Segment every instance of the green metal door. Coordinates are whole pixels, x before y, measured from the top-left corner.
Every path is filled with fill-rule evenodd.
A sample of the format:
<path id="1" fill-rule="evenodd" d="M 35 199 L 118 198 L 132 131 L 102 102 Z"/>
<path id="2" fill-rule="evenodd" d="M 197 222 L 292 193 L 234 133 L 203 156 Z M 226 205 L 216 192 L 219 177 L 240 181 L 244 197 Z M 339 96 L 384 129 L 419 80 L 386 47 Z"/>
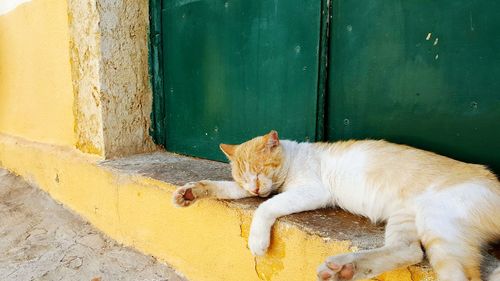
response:
<path id="1" fill-rule="evenodd" d="M 500 31 L 500 1 L 468 1 L 366 0 L 362 2 L 351 0 L 316 1 L 308 0 L 231 0 L 151 0 L 152 20 L 152 66 L 155 92 L 153 122 L 153 136 L 168 150 L 211 159 L 223 159 L 216 146 L 221 142 L 237 143 L 272 129 L 278 129 L 283 137 L 299 140 L 324 140 L 382 138 L 430 150 L 462 160 L 490 165 L 495 171 L 500 172 Z M 328 10 L 332 18 L 328 41 L 324 14 Z M 324 61 L 330 66 L 325 76 Z M 322 92 L 326 88 L 326 104 Z"/>
<path id="2" fill-rule="evenodd" d="M 276 128 L 282 137 L 303 141 L 316 139 L 317 102 L 322 3 L 317 0 L 289 0 L 285 1 L 271 0 L 167 0 L 162 2 L 153 1 L 152 9 L 158 9 L 151 14 L 162 19 L 153 22 L 153 43 L 163 74 L 158 72 L 152 73 L 164 79 L 155 82 L 155 88 L 161 87 L 161 92 L 155 91 L 154 136 L 167 150 L 210 159 L 225 159 L 218 149 L 219 142 L 237 143 Z"/>
<path id="3" fill-rule="evenodd" d="M 329 59 L 329 83 L 326 134 L 330 140 L 357 138 L 382 138 L 431 150 L 462 160 L 487 164 L 500 173 L 500 2 L 492 0 L 477 1 L 449 0 L 432 1 L 410 0 L 366 0 L 361 2 L 357 0 L 334 0 L 332 4 L 332 26 Z"/>

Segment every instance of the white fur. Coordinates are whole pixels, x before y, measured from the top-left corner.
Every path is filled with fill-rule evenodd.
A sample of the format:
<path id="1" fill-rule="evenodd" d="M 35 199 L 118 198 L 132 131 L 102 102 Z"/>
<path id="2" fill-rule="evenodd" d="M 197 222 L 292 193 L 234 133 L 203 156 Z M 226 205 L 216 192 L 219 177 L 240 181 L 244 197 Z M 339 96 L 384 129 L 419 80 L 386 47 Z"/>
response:
<path id="1" fill-rule="evenodd" d="M 417 216 L 417 226 L 419 233 L 431 233 L 448 241 L 455 241 L 458 243 L 468 234 L 461 232 L 457 224 L 468 221 L 470 216 L 474 214 L 474 210 L 484 202 L 487 202 L 488 196 L 495 196 L 485 187 L 477 183 L 464 183 L 449 188 L 438 190 L 434 188 L 430 188 L 425 192 L 414 200 L 415 213 Z"/>
<path id="2" fill-rule="evenodd" d="M 249 239 L 249 247 L 252 253 L 259 256 L 265 254 L 269 244 L 270 234 L 271 228 L 277 218 L 290 214 L 298 212 L 323 208 L 329 204 L 328 195 L 325 189 L 316 184 L 309 186 L 298 186 L 293 189 L 275 196 L 271 199 L 261 204 L 256 211 L 251 225 Z"/>
<path id="3" fill-rule="evenodd" d="M 330 153 L 314 148 L 312 144 L 308 143 L 298 143 L 285 140 L 281 142 L 286 156 L 285 161 L 290 161 L 289 166 L 288 176 L 286 181 L 281 190 L 286 191 L 298 186 L 311 185 L 311 183 L 319 187 L 327 189 L 329 196 L 330 206 L 338 206 L 351 212 L 369 217 L 374 222 L 387 219 L 390 210 L 400 207 L 401 203 L 392 194 L 383 194 L 375 187 L 369 185 L 365 180 L 364 176 L 365 172 L 364 168 L 368 152 L 362 149 L 362 147 L 347 151 L 337 157 L 332 157 Z"/>

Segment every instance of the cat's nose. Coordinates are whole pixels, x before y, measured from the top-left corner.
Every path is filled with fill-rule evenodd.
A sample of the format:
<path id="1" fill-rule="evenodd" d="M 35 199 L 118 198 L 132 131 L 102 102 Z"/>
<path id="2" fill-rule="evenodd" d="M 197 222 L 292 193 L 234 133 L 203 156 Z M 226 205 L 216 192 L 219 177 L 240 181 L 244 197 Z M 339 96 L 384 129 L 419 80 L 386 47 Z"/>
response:
<path id="1" fill-rule="evenodd" d="M 259 178 L 257 176 L 257 179 L 255 181 L 255 186 L 254 193 L 258 195 L 259 194 L 260 184 Z"/>
<path id="2" fill-rule="evenodd" d="M 257 195 L 259 194 L 259 187 L 257 187 L 251 192 Z"/>

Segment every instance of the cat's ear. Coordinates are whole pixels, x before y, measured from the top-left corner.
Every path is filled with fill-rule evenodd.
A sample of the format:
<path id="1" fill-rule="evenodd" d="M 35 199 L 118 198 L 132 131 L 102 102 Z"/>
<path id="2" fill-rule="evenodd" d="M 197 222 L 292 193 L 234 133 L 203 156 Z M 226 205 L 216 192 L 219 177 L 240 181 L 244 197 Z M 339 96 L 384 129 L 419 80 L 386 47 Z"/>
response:
<path id="1" fill-rule="evenodd" d="M 233 158 L 237 145 L 221 144 L 219 146 L 221 150 L 228 158 L 230 161 Z"/>
<path id="2" fill-rule="evenodd" d="M 273 130 L 268 133 L 268 134 L 264 136 L 264 140 L 266 144 L 266 147 L 271 149 L 277 147 L 279 144 L 279 140 L 277 131 Z"/>

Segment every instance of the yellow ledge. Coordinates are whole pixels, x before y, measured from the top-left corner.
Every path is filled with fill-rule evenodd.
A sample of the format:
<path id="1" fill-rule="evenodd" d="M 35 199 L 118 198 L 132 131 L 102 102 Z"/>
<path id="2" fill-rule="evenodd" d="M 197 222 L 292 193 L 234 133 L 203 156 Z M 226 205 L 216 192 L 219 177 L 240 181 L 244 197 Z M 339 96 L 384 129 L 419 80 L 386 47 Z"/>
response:
<path id="1" fill-rule="evenodd" d="M 252 211 L 232 207 L 224 202 L 212 200 L 202 201 L 189 208 L 179 209 L 172 206 L 171 197 L 174 186 L 164 182 L 145 177 L 104 168 L 99 165 L 101 158 L 81 153 L 76 149 L 40 144 L 0 134 L 0 165 L 19 175 L 48 193 L 56 200 L 78 213 L 109 236 L 124 244 L 156 257 L 169 264 L 192 281 L 256 280 L 293 281 L 316 280 L 315 273 L 317 267 L 327 256 L 354 250 L 349 241 L 332 241 L 310 234 L 291 224 L 278 223 L 273 232 L 272 246 L 269 254 L 262 258 L 255 259 L 250 253 L 246 245 Z M 436 280 L 430 270 L 424 267 L 414 266 L 387 273 L 374 280 L 383 281 L 413 281 Z"/>

